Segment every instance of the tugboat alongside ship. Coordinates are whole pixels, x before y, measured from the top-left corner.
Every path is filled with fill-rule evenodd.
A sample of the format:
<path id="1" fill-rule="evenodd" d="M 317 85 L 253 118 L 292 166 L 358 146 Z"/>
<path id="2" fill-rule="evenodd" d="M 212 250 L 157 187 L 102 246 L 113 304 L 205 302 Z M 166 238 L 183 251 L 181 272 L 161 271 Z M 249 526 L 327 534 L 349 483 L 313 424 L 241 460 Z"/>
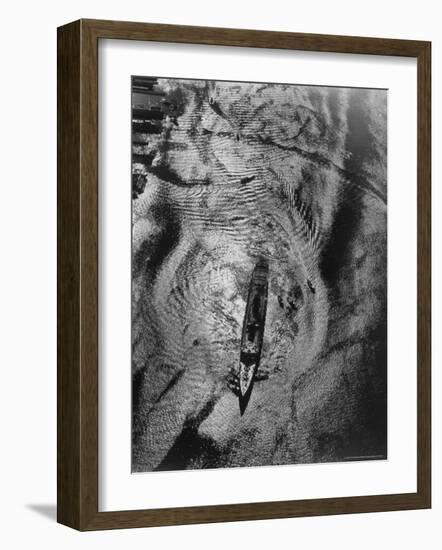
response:
<path id="1" fill-rule="evenodd" d="M 262 348 L 265 324 L 267 305 L 269 268 L 268 261 L 260 258 L 253 271 L 250 284 L 243 325 L 240 352 L 239 381 L 239 404 L 241 416 L 243 415 L 248 404 L 253 387 L 255 376 L 259 366 Z"/>

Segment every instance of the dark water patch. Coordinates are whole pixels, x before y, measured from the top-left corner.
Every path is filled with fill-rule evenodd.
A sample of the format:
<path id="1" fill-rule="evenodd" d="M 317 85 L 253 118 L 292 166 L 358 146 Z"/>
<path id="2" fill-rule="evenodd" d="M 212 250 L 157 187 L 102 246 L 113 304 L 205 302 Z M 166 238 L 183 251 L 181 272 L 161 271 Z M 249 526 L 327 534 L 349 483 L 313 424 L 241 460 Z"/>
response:
<path id="1" fill-rule="evenodd" d="M 324 251 L 320 266 L 322 273 L 330 288 L 338 285 L 341 268 L 352 263 L 350 248 L 352 240 L 357 234 L 360 222 L 363 205 L 363 198 L 351 185 L 344 185 L 341 200 L 333 224 L 331 234 Z M 346 149 L 349 153 L 344 163 L 345 171 L 353 173 L 358 184 L 358 172 L 362 170 L 362 165 L 365 156 L 372 146 L 372 137 L 370 132 L 365 102 L 365 95 L 359 91 L 350 93 L 348 113 L 348 130 L 346 140 Z M 351 294 L 351 289 L 347 288 L 346 293 Z"/>
<path id="2" fill-rule="evenodd" d="M 242 184 L 246 184 L 252 182 L 255 178 L 257 176 L 251 176 L 249 177 L 245 177 L 241 178 L 240 183 Z"/>
<path id="3" fill-rule="evenodd" d="M 199 426 L 211 413 L 216 403 L 216 399 L 211 399 L 205 405 L 198 415 L 195 418 L 187 419 L 180 434 L 179 434 L 170 450 L 162 461 L 154 470 L 159 471 L 183 470 L 196 461 L 206 468 L 215 467 L 220 467 L 220 449 L 212 439 L 198 433 Z"/>
<path id="4" fill-rule="evenodd" d="M 132 176 L 132 199 L 135 199 L 144 192 L 145 187 L 147 182 L 147 179 L 145 175 L 140 173 L 133 173 Z"/>
<path id="5" fill-rule="evenodd" d="M 179 176 L 178 173 L 173 170 L 164 164 L 160 165 L 146 167 L 148 171 L 153 174 L 160 179 L 173 185 L 180 187 L 189 187 L 198 185 L 199 186 L 203 185 L 205 186 L 210 185 L 211 181 L 207 178 L 194 179 L 190 181 L 186 181 Z"/>
<path id="6" fill-rule="evenodd" d="M 132 159 L 133 163 L 139 164 L 143 164 L 144 166 L 149 167 L 151 166 L 152 162 L 156 155 L 156 151 L 154 151 L 149 153 L 143 154 L 134 154 L 132 155 Z"/>
<path id="7" fill-rule="evenodd" d="M 165 200 L 152 205 L 151 211 L 155 220 L 162 229 L 161 233 L 153 242 L 147 240 L 143 242 L 133 257 L 133 261 L 132 268 L 135 275 L 142 269 L 150 276 L 145 278 L 153 284 L 155 276 L 165 259 L 179 243 L 181 231 L 179 221 L 172 207 Z"/>

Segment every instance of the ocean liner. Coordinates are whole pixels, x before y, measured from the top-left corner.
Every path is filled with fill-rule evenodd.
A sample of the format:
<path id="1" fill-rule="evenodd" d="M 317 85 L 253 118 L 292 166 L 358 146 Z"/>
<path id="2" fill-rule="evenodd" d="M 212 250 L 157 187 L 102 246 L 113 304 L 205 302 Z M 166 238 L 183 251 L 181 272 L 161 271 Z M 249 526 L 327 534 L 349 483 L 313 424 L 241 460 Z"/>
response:
<path id="1" fill-rule="evenodd" d="M 259 365 L 263 340 L 267 305 L 268 283 L 269 266 L 267 260 L 261 258 L 256 265 L 252 274 L 249 290 L 243 326 L 240 353 L 239 380 L 239 403 L 241 415 L 243 414 L 248 404 L 253 387 L 254 379 Z"/>

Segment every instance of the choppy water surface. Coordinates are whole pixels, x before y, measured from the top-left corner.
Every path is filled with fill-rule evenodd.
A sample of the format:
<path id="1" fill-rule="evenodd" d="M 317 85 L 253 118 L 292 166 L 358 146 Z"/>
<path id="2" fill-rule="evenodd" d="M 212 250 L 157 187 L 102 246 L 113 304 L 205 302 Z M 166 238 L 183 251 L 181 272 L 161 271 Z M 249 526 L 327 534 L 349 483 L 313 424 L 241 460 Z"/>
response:
<path id="1" fill-rule="evenodd" d="M 133 199 L 133 470 L 204 468 L 347 460 L 355 456 L 386 457 L 386 91 L 159 79 L 157 86 L 176 107 L 174 116 L 164 116 L 155 132 L 134 133 L 134 170 L 143 176 Z M 228 388 L 227 377 L 238 368 L 242 326 L 251 274 L 260 256 L 269 261 L 269 295 L 260 373 L 244 416 L 240 415 L 237 396 Z"/>

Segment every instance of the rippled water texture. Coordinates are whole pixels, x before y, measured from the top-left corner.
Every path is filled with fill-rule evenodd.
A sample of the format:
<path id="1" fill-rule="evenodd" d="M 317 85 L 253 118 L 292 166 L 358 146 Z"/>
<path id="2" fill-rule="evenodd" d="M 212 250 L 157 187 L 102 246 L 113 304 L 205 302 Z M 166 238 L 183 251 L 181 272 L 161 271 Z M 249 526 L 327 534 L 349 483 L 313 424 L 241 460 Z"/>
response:
<path id="1" fill-rule="evenodd" d="M 380 90 L 159 79 L 157 86 L 175 106 L 174 116 L 165 115 L 154 132 L 134 133 L 134 171 L 141 176 L 133 195 L 133 288 L 132 297 L 133 373 L 133 471 L 145 471 L 341 461 L 357 457 L 386 458 L 386 301 L 387 91 Z M 269 262 L 268 304 L 261 363 L 247 410 L 241 417 L 237 398 L 226 381 L 238 369 L 242 326 L 251 274 L 260 256 Z"/>

